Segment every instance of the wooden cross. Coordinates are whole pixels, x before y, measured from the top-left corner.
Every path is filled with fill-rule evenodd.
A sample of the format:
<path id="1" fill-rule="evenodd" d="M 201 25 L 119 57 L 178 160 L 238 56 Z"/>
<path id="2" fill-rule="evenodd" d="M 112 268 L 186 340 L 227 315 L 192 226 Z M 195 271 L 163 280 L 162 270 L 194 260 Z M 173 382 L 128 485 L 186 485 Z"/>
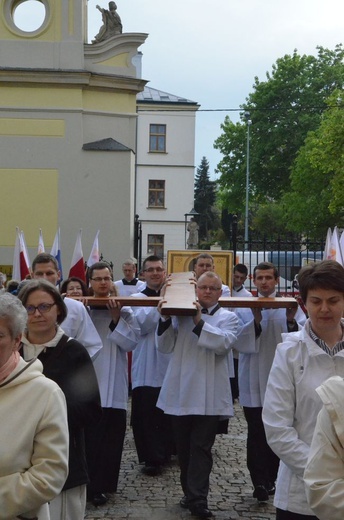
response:
<path id="1" fill-rule="evenodd" d="M 197 311 L 195 304 L 196 296 L 195 290 L 196 284 L 196 279 L 193 272 L 175 273 L 168 275 L 164 296 L 158 297 L 125 297 L 121 296 L 107 297 L 74 297 L 74 299 L 83 301 L 86 299 L 88 305 L 97 306 L 105 306 L 110 299 L 120 302 L 122 306 L 157 306 L 160 300 L 164 300 L 161 310 L 162 315 L 196 315 Z M 277 297 L 273 298 L 257 297 L 248 298 L 238 297 L 220 297 L 218 302 L 220 306 L 232 308 L 258 308 L 262 309 L 273 308 L 294 308 L 298 306 L 297 299 L 290 297 Z"/>

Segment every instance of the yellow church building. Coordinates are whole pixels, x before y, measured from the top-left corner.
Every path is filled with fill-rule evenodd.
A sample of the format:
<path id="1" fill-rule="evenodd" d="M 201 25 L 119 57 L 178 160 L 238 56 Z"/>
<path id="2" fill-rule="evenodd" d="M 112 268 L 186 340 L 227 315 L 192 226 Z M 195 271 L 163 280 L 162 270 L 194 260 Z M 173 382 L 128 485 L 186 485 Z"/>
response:
<path id="1" fill-rule="evenodd" d="M 137 64 L 138 48 L 146 41 L 147 33 L 127 33 L 117 34 L 99 43 L 87 44 L 87 0 L 40 0 L 44 8 L 44 21 L 36 30 L 25 32 L 15 24 L 15 10 L 23 0 L 3 0 L 0 6 L 0 265 L 12 265 L 16 225 L 24 232 L 32 260 L 37 245 L 39 228 L 43 228 L 46 250 L 50 250 L 57 228 L 61 229 L 62 254 L 67 251 L 68 257 L 62 259 L 68 269 L 78 230 L 82 227 L 84 254 L 90 251 L 95 234 L 101 228 L 100 240 L 104 257 L 119 265 L 128 257 L 132 256 L 135 208 L 136 95 L 143 90 L 146 83 L 140 76 Z"/>

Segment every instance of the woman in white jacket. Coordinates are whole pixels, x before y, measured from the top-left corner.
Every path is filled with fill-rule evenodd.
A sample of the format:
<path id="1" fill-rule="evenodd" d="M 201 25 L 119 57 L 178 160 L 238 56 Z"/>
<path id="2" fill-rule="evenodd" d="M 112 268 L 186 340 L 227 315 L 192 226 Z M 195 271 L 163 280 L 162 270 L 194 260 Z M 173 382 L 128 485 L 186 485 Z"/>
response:
<path id="1" fill-rule="evenodd" d="M 309 458 L 304 475 L 307 496 L 312 509 L 320 520 L 343 520 L 344 514 L 344 381 L 342 377 L 334 376 L 319 387 L 317 391 L 323 403 L 323 408 L 319 414 L 310 450 Z"/>
<path id="2" fill-rule="evenodd" d="M 55 383 L 42 375 L 42 363 L 35 359 L 28 363 L 20 357 L 18 350 L 27 319 L 27 313 L 20 301 L 13 295 L 7 293 L 0 296 L 0 467 L 0 520 L 27 519 L 50 520 L 47 502 L 59 494 L 66 479 L 68 466 L 68 431 L 66 406 L 63 393 Z"/>
<path id="3" fill-rule="evenodd" d="M 276 520 L 296 520 L 316 518 L 308 505 L 303 477 L 317 416 L 322 406 L 321 401 L 315 390 L 319 384 L 334 375 L 344 376 L 344 322 L 342 318 L 344 311 L 344 269 L 338 262 L 327 260 L 316 264 L 308 265 L 302 268 L 298 276 L 301 296 L 306 306 L 309 317 L 304 328 L 300 331 L 283 335 L 283 342 L 278 345 L 269 378 L 263 408 L 263 420 L 269 445 L 281 460 L 279 469 L 274 503 L 277 509 Z"/>

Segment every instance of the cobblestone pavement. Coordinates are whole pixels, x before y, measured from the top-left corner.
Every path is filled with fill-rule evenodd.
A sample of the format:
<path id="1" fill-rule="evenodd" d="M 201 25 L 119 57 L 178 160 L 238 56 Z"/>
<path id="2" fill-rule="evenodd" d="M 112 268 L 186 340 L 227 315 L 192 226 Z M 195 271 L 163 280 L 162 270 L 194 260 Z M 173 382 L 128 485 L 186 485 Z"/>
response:
<path id="1" fill-rule="evenodd" d="M 110 500 L 106 505 L 96 508 L 92 504 L 88 504 L 85 518 L 89 520 L 103 519 L 108 520 L 194 520 L 189 511 L 181 509 L 179 502 L 182 494 L 179 482 L 179 473 L 178 466 L 176 461 L 171 462 L 159 477 L 151 477 L 143 475 L 140 470 L 141 466 L 137 462 L 135 447 L 131 429 L 128 426 L 124 449 L 117 493 L 110 496 Z M 275 509 L 272 504 L 272 498 L 266 505 L 260 505 L 252 496 L 252 487 L 246 466 L 246 423 L 240 406 L 235 403 L 235 417 L 230 420 L 228 434 L 218 435 L 213 448 L 214 465 L 211 476 L 210 489 L 208 500 L 209 508 L 214 514 L 216 520 L 273 520 L 275 516 Z"/>

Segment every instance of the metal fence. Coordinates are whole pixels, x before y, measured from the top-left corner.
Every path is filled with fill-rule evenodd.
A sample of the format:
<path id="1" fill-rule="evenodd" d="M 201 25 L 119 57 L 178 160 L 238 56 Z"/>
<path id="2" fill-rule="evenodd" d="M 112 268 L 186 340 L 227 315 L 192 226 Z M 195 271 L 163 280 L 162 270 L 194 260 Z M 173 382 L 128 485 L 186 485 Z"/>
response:
<path id="1" fill-rule="evenodd" d="M 278 292 L 296 295 L 298 291 L 297 280 L 297 275 L 301 267 L 308 263 L 323 260 L 323 255 L 325 242 L 322 240 L 310 240 L 305 237 L 294 239 L 279 237 L 276 239 L 270 240 L 266 238 L 262 240 L 251 240 L 246 243 L 246 248 L 243 244 L 241 249 L 235 249 L 235 253 L 236 263 L 244 263 L 247 267 L 249 272 L 249 276 L 245 286 L 250 290 L 255 291 L 255 287 L 253 283 L 253 270 L 255 266 L 264 261 L 272 262 L 277 268 L 280 276 L 278 287 Z"/>

